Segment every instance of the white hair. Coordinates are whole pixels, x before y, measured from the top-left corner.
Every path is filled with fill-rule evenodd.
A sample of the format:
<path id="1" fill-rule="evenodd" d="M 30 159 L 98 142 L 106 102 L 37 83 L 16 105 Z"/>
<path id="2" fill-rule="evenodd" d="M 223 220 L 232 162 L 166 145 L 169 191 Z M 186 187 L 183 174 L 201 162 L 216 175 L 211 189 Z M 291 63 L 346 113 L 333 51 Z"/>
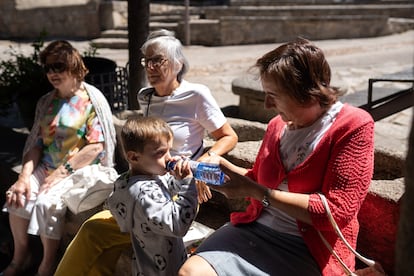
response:
<path id="1" fill-rule="evenodd" d="M 174 64 L 174 71 L 177 75 L 178 81 L 181 81 L 184 75 L 189 69 L 189 64 L 187 60 L 182 51 L 183 47 L 180 41 L 175 37 L 174 32 L 165 29 L 162 29 L 151 32 L 148 36 L 146 41 L 141 48 L 141 52 L 145 55 L 146 51 L 149 47 L 153 47 L 158 50 L 158 52 L 166 55 L 166 58 Z"/>

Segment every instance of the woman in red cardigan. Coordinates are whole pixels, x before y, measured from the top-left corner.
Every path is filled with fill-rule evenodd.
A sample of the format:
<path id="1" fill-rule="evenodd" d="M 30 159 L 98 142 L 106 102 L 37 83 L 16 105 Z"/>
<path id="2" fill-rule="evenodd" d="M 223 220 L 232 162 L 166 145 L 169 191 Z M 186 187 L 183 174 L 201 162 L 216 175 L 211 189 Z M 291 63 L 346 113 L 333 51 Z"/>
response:
<path id="1" fill-rule="evenodd" d="M 222 158 L 217 157 L 229 179 L 223 186 L 215 188 L 230 198 L 244 197 L 251 202 L 245 212 L 231 213 L 231 222 L 220 228 L 199 247 L 195 255 L 189 258 L 180 271 L 180 275 L 343 275 L 343 268 L 319 238 L 318 231 L 322 234 L 345 263 L 353 270 L 355 266 L 355 257 L 338 238 L 329 221 L 318 193 L 323 193 L 326 197 L 333 216 L 346 239 L 355 249 L 359 227 L 357 214 L 366 195 L 373 173 L 374 139 L 374 122 L 367 112 L 338 101 L 338 90 L 330 85 L 331 72 L 322 50 L 306 39 L 298 39 L 268 52 L 256 62 L 265 96 L 265 108 L 275 108 L 279 114 L 270 121 L 254 166 L 248 170 L 234 165 Z"/>

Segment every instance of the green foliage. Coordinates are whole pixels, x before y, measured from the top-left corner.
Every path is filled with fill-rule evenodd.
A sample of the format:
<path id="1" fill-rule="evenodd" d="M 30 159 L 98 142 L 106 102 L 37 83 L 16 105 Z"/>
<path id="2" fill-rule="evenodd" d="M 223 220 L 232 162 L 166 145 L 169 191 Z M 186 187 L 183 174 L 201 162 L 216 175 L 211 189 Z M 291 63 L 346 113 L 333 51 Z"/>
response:
<path id="1" fill-rule="evenodd" d="M 28 127 L 32 125 L 37 101 L 40 97 L 53 89 L 53 87 L 49 82 L 45 73 L 39 62 L 39 55 L 44 45 L 44 40 L 45 34 L 41 34 L 39 39 L 35 40 L 31 45 L 33 49 L 32 53 L 28 55 L 23 54 L 11 46 L 9 48 L 9 59 L 0 61 L 0 116 L 7 116 L 11 106 L 16 103 L 19 109 L 20 114 L 23 120 Z M 88 49 L 83 52 L 83 57 L 94 57 L 98 54 L 96 45 L 90 43 Z"/>
<path id="2" fill-rule="evenodd" d="M 49 91 L 38 91 L 38 89 L 42 89 L 47 81 L 46 77 L 41 66 L 38 61 L 39 54 L 44 44 L 42 40 L 37 40 L 30 45 L 33 47 L 33 52 L 27 56 L 19 52 L 11 46 L 9 48 L 10 59 L 0 61 L 0 108 L 8 107 L 20 97 L 25 96 L 25 93 L 41 94 L 48 92 Z"/>
<path id="3" fill-rule="evenodd" d="M 44 44 L 43 38 L 45 34 L 41 34 L 41 38 L 34 41 L 31 45 L 33 49 L 32 54 L 25 55 L 11 46 L 9 48 L 9 59 L 0 61 L 0 116 L 6 116 L 14 109 L 9 109 L 15 104 L 17 104 L 20 116 L 27 127 L 31 128 L 34 116 L 36 104 L 40 97 L 53 89 L 47 78 L 42 67 L 39 62 L 39 56 Z"/>
<path id="4" fill-rule="evenodd" d="M 84 51 L 82 56 L 85 57 L 95 57 L 99 54 L 97 50 L 98 49 L 96 45 L 97 44 L 95 44 L 91 42 L 90 42 L 88 47 L 89 48 Z"/>

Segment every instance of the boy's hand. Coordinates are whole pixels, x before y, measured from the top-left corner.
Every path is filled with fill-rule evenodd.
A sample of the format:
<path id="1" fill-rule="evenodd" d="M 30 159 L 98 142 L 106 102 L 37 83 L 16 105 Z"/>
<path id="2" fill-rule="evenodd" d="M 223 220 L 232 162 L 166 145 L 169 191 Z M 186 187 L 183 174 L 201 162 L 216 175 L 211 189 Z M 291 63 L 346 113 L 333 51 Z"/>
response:
<path id="1" fill-rule="evenodd" d="M 177 179 L 183 179 L 189 177 L 193 177 L 193 176 L 189 163 L 189 159 L 179 159 L 176 164 L 173 170 L 170 171 L 171 174 Z"/>

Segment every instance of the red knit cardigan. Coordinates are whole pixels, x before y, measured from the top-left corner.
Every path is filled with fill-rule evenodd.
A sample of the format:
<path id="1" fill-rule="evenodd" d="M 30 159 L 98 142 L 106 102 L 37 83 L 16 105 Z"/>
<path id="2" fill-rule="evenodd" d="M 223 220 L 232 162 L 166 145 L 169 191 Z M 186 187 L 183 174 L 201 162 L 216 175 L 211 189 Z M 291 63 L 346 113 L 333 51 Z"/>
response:
<path id="1" fill-rule="evenodd" d="M 355 249 L 359 227 L 357 214 L 368 191 L 373 172 L 374 144 L 374 123 L 370 115 L 363 110 L 349 105 L 344 104 L 335 121 L 314 150 L 305 161 L 287 174 L 284 169 L 280 158 L 279 151 L 281 133 L 285 124 L 278 115 L 270 121 L 260 149 L 253 167 L 246 175 L 250 178 L 264 186 L 274 189 L 286 178 L 290 192 L 310 194 L 308 210 L 312 220 L 312 225 L 297 221 L 298 228 L 304 240 L 319 266 L 323 275 L 340 275 L 344 273 L 339 263 L 327 249 L 318 235 L 316 228 L 320 231 L 338 254 L 352 270 L 355 266 L 355 257 L 338 238 L 330 224 L 321 201 L 317 193 L 322 192 L 326 197 L 333 216 L 346 239 Z M 245 212 L 236 212 L 231 214 L 231 220 L 232 224 L 248 223 L 257 219 L 263 208 L 261 202 L 249 197 L 250 203 Z"/>

